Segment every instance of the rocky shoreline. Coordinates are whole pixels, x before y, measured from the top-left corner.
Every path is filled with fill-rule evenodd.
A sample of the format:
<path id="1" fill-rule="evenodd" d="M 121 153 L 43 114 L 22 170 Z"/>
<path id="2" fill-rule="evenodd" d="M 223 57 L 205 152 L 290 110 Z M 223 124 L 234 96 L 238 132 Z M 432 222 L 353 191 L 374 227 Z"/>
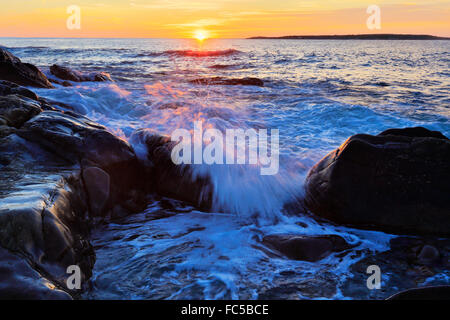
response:
<path id="1" fill-rule="evenodd" d="M 190 166 L 176 167 L 170 160 L 171 143 L 169 139 L 147 130 L 140 130 L 134 133 L 131 139 L 145 145 L 148 152 L 145 160 L 139 159 L 130 144 L 111 133 L 104 127 L 77 113 L 67 104 L 42 98 L 26 87 L 53 88 L 53 84 L 71 86 L 71 82 L 88 81 L 113 81 L 107 73 L 86 75 L 54 64 L 50 70 L 55 79 L 48 79 L 37 67 L 23 62 L 4 49 L 0 49 L 0 176 L 2 183 L 0 192 L 0 299 L 63 299 L 80 298 L 80 292 L 67 289 L 67 267 L 74 264 L 80 266 L 84 288 L 91 276 L 95 261 L 95 253 L 89 241 L 90 230 L 98 224 L 142 211 L 148 203 L 148 194 L 155 193 L 188 202 L 203 210 L 209 210 L 212 206 L 214 189 L 207 178 L 194 178 Z M 425 266 L 434 272 L 448 269 L 450 255 L 448 241 L 439 239 L 450 234 L 450 205 L 448 197 L 450 193 L 450 141 L 440 133 L 421 128 L 387 130 L 377 136 L 355 135 L 312 168 L 306 182 L 306 206 L 317 218 L 354 227 L 418 236 L 401 244 L 394 242 L 390 252 L 368 257 L 383 265 L 395 260 L 407 270 Z M 344 239 L 331 235 L 321 237 L 282 235 L 267 235 L 260 244 L 271 254 L 285 258 L 306 261 L 317 261 L 333 253 L 347 253 L 353 248 Z M 353 267 L 356 277 L 366 275 L 358 263 Z M 264 85 L 252 78 L 247 85 Z"/>

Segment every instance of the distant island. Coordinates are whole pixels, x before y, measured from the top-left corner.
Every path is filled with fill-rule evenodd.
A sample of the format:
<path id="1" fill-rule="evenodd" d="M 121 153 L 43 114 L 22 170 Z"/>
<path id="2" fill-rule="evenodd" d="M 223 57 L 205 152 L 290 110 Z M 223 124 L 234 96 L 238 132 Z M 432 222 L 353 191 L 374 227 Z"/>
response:
<path id="1" fill-rule="evenodd" d="M 355 35 L 313 35 L 305 36 L 297 35 L 274 37 L 267 37 L 261 36 L 246 38 L 249 39 L 284 39 L 291 40 L 289 39 L 298 40 L 306 40 L 310 39 L 315 40 L 450 40 L 450 38 L 446 37 L 441 37 L 429 35 L 398 34 L 359 34 Z"/>

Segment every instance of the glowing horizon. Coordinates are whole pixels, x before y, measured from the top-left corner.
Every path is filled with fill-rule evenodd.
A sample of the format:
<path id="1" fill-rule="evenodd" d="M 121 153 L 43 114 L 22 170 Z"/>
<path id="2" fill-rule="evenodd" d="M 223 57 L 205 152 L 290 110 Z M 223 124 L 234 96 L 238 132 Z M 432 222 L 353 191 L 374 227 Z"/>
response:
<path id="1" fill-rule="evenodd" d="M 0 37 L 127 38 L 244 38 L 256 36 L 367 34 L 373 33 L 421 34 L 450 37 L 450 0 L 439 0 L 435 1 L 423 0 L 407 3 L 401 1 L 379 0 L 375 3 L 381 7 L 381 30 L 369 30 L 365 24 L 369 15 L 366 10 L 373 1 L 349 0 L 331 0 L 326 2 L 309 0 L 285 0 L 276 2 L 269 0 L 227 0 L 217 1 L 195 0 L 110 0 L 107 4 L 86 0 L 65 1 L 61 0 L 37 0 L 32 2 L 25 0 L 16 0 L 3 4 L 0 14 Z M 69 30 L 65 24 L 70 15 L 66 12 L 68 5 L 78 5 L 81 9 L 81 30 Z M 197 34 L 200 30 L 204 35 Z"/>

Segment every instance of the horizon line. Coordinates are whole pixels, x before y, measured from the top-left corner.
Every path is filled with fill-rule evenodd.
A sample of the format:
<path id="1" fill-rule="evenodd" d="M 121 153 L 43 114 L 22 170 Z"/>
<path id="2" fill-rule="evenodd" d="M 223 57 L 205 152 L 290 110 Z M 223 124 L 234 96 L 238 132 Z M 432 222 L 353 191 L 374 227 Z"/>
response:
<path id="1" fill-rule="evenodd" d="M 440 38 L 445 38 L 450 39 L 450 35 L 448 36 L 438 36 L 430 34 L 399 33 L 360 33 L 350 34 L 325 34 L 303 35 L 295 35 L 269 36 L 261 36 L 239 37 L 221 38 L 223 37 L 210 37 L 205 40 L 242 40 L 240 39 L 249 40 L 258 40 L 258 38 L 287 40 L 291 37 L 334 37 L 357 36 L 381 36 L 385 35 L 394 36 L 424 36 Z M 0 36 L 0 39 L 69 39 L 153 39 L 186 40 L 195 40 L 195 38 L 185 37 L 116 37 L 112 37 L 78 36 L 71 37 L 57 36 L 54 37 L 50 36 L 41 36 L 37 37 L 33 36 Z"/>

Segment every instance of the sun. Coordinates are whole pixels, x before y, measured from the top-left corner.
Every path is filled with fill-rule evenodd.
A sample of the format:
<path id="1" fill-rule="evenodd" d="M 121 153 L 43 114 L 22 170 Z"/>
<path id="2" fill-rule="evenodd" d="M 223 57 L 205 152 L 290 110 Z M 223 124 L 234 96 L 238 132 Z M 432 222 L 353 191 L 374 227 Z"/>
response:
<path id="1" fill-rule="evenodd" d="M 194 38 L 201 42 L 202 41 L 203 41 L 209 37 L 209 35 L 207 31 L 203 30 L 196 30 L 194 33 Z"/>

